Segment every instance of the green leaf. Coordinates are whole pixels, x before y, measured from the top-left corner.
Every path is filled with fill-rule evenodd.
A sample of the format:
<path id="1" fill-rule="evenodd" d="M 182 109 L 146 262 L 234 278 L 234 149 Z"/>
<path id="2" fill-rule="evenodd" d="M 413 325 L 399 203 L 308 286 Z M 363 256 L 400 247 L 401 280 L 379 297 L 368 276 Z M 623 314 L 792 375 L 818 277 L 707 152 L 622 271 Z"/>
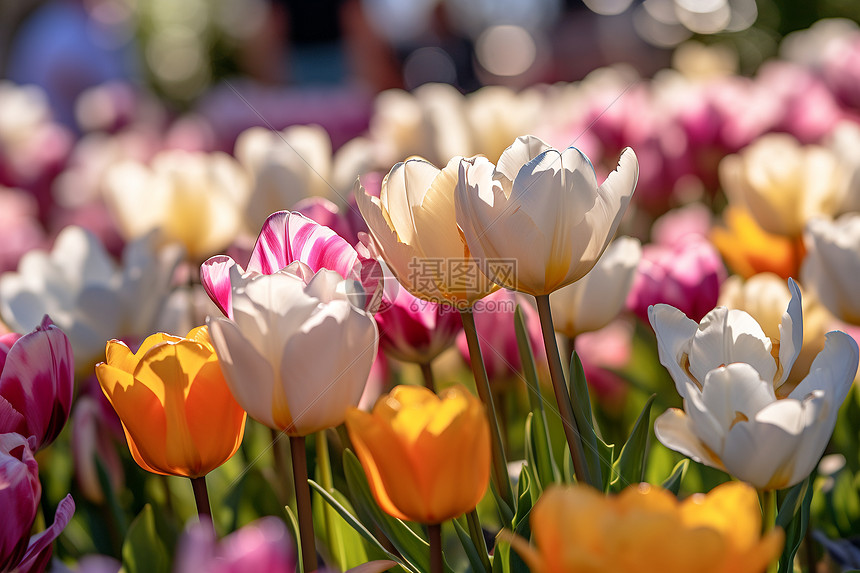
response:
<path id="1" fill-rule="evenodd" d="M 468 532 L 460 522 L 461 519 L 465 521 L 465 517 L 462 516 L 452 520 L 457 536 L 463 548 L 473 572 L 479 572 L 484 571 L 484 566 L 480 556 L 479 551 Z"/>
<path id="2" fill-rule="evenodd" d="M 320 496 L 330 506 L 342 517 L 344 521 L 366 540 L 369 544 L 382 553 L 389 559 L 398 562 L 404 569 L 416 573 L 420 572 L 408 564 L 395 555 L 389 552 L 385 548 L 361 522 L 337 499 L 320 485 L 312 480 L 309 480 L 309 484 Z"/>
<path id="3" fill-rule="evenodd" d="M 589 483 L 595 487 L 600 487 L 611 471 L 613 460 L 604 458 L 605 448 L 599 447 L 598 429 L 595 427 L 586 378 L 582 364 L 575 350 L 571 358 L 570 371 L 570 396 L 578 429 L 580 433 L 589 473 Z"/>
<path id="4" fill-rule="evenodd" d="M 650 411 L 656 395 L 651 394 L 635 423 L 628 439 L 622 448 L 619 456 L 613 465 L 613 477 L 611 483 L 611 489 L 616 492 L 631 484 L 643 482 L 645 470 L 645 458 L 647 451 L 647 445 L 650 428 Z"/>
<path id="5" fill-rule="evenodd" d="M 301 537 L 299 525 L 297 517 L 289 505 L 283 507 L 287 517 L 287 521 L 293 533 L 294 541 L 296 544 L 297 566 L 297 573 L 304 573 L 304 566 L 302 560 L 301 541 Z"/>
<path id="6" fill-rule="evenodd" d="M 170 569 L 170 560 L 164 544 L 158 535 L 155 525 L 155 518 L 152 506 L 148 503 L 130 525 L 122 549 L 122 570 L 126 573 L 167 573 Z"/>
<path id="7" fill-rule="evenodd" d="M 335 510 L 326 503 L 322 503 L 323 499 L 318 491 L 312 492 L 313 502 L 312 506 L 314 527 L 317 538 L 323 540 L 328 559 L 335 564 L 339 570 L 344 571 L 367 562 L 370 558 L 361 540 L 361 536 L 340 517 Z M 350 504 L 340 493 L 341 497 L 338 501 L 349 511 Z M 328 492 L 337 499 L 339 492 L 332 490 Z"/>
<path id="8" fill-rule="evenodd" d="M 538 497 L 533 484 L 534 479 L 528 466 L 524 465 L 521 471 L 518 482 L 518 489 L 517 510 L 513 520 L 513 529 L 515 534 L 527 540 L 531 538 L 531 532 L 529 522 L 529 518 L 531 510 Z M 515 551 L 509 551 L 508 560 L 509 571 L 512 573 L 528 573 L 529 570 L 525 563 Z"/>
<path id="9" fill-rule="evenodd" d="M 531 422 L 527 427 L 526 448 L 531 450 L 532 458 L 531 462 L 536 472 L 541 489 L 552 483 L 561 483 L 561 473 L 552 454 L 551 441 L 544 409 L 535 362 L 528 336 L 522 311 L 518 304 L 515 314 L 515 326 L 518 348 L 527 389 L 531 414 Z"/>
<path id="10" fill-rule="evenodd" d="M 681 484 L 688 468 L 690 460 L 688 459 L 684 459 L 677 463 L 670 474 L 662 484 L 662 487 L 677 496 L 680 490 Z"/>
<path id="11" fill-rule="evenodd" d="M 363 469 L 358 459 L 352 451 L 345 449 L 343 457 L 343 465 L 346 479 L 353 501 L 357 509 L 361 508 L 377 525 L 409 564 L 414 568 L 420 571 L 429 571 L 429 543 L 417 534 L 404 522 L 387 514 L 376 503 L 372 495 Z M 450 568 L 445 562 L 445 570 L 451 572 Z"/>
<path id="12" fill-rule="evenodd" d="M 779 509 L 776 520 L 776 525 L 782 527 L 785 532 L 785 545 L 779 561 L 779 573 L 793 573 L 793 562 L 798 549 L 805 535 L 809 520 L 813 489 L 812 484 L 813 476 L 811 475 L 803 481 L 788 490 Z"/>

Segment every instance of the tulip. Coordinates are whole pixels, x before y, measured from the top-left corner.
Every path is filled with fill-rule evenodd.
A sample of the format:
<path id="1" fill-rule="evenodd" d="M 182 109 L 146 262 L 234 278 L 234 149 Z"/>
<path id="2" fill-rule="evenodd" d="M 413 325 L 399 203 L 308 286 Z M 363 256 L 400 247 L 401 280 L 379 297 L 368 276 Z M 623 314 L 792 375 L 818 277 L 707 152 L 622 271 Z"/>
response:
<path id="1" fill-rule="evenodd" d="M 726 279 L 726 272 L 720 257 L 711 244 L 702 239 L 688 238 L 674 245 L 649 244 L 642 248 L 642 257 L 627 300 L 627 305 L 644 320 L 648 315 L 648 306 L 659 303 L 665 303 L 673 305 L 695 319 L 699 319 L 714 307 L 717 301 L 721 283 Z"/>
<path id="2" fill-rule="evenodd" d="M 512 140 L 520 134 L 532 132 L 536 124 L 541 111 L 544 98 L 537 89 L 529 89 L 518 93 L 509 87 L 497 85 L 483 87 L 465 97 L 465 109 L 469 127 L 474 139 L 475 152 L 485 155 L 492 161 L 497 161 Z"/>
<path id="3" fill-rule="evenodd" d="M 488 486 L 490 471 L 490 434 L 489 425 L 482 403 L 461 386 L 450 387 L 437 396 L 422 386 L 398 386 L 378 400 L 370 414 L 353 408 L 348 412 L 346 423 L 349 434 L 369 481 L 374 498 L 383 510 L 394 517 L 429 524 L 436 524 L 472 510 L 482 498 Z"/>
<path id="4" fill-rule="evenodd" d="M 398 360 L 420 364 L 429 364 L 442 352 L 453 345 L 462 329 L 462 322 L 459 314 L 449 307 L 416 298 L 404 289 L 398 289 L 393 300 L 387 303 L 383 301 L 383 309 L 374 316 L 379 330 L 380 346 L 386 354 Z"/>
<path id="5" fill-rule="evenodd" d="M 561 153 L 534 136 L 519 137 L 502 155 L 496 168 L 484 158 L 478 157 L 461 161 L 455 197 L 457 219 L 469 249 L 486 275 L 503 287 L 535 295 L 546 295 L 580 279 L 593 268 L 613 237 L 630 200 L 638 178 L 638 161 L 629 147 L 622 153 L 617 169 L 598 187 L 593 168 L 586 156 L 572 146 Z M 515 260 L 514 272 L 510 272 L 504 262 Z"/>
<path id="6" fill-rule="evenodd" d="M 841 207 L 845 193 L 846 176 L 836 158 L 828 149 L 818 146 L 801 146 L 793 137 L 783 134 L 770 134 L 762 137 L 738 154 L 725 157 L 720 164 L 720 179 L 732 205 L 745 207 L 765 232 L 791 237 L 800 237 L 807 221 L 816 216 L 832 216 Z"/>
<path id="7" fill-rule="evenodd" d="M 0 438 L 0 505 L 4 510 L 4 518 L 0 524 L 0 571 L 11 571 L 21 562 L 27 549 L 31 530 L 37 513 L 41 494 L 41 486 L 38 474 L 38 466 L 32 450 L 35 440 L 29 440 L 16 433 L 1 433 Z M 2 420 L 2 402 L 0 402 L 0 420 Z"/>
<path id="8" fill-rule="evenodd" d="M 237 573 L 245 571 L 264 571 L 272 573 L 292 573 L 296 570 L 297 556 L 291 537 L 284 523 L 276 517 L 268 516 L 253 522 L 232 533 L 219 542 L 209 528 L 193 525 L 188 529 L 180 542 L 174 573 Z"/>
<path id="9" fill-rule="evenodd" d="M 728 206 L 723 213 L 724 226 L 717 226 L 710 232 L 710 239 L 730 268 L 741 277 L 748 278 L 758 273 L 771 272 L 785 279 L 797 275 L 803 255 L 802 247 L 797 240 L 764 231 L 745 207 Z"/>
<path id="10" fill-rule="evenodd" d="M 105 395 L 120 417 L 132 456 L 141 468 L 156 474 L 200 478 L 227 461 L 238 449 L 243 437 L 246 415 L 231 394 L 205 327 L 197 327 L 184 338 L 161 333 L 149 336 L 134 354 L 122 341 L 110 340 L 106 348 L 106 362 L 96 365 L 96 374 Z"/>
<path id="11" fill-rule="evenodd" d="M 455 305 L 460 309 L 467 308 L 497 288 L 479 269 L 459 231 L 454 206 L 454 196 L 460 157 L 454 157 L 442 171 L 424 159 L 414 158 L 395 165 L 383 181 L 379 197 L 370 196 L 359 181 L 354 193 L 358 206 L 369 228 L 368 242 L 372 252 L 382 258 L 403 287 L 416 297 L 435 302 Z"/>
<path id="12" fill-rule="evenodd" d="M 347 408 L 357 405 L 365 386 L 377 349 L 377 329 L 374 321 L 367 313 L 353 306 L 344 292 L 346 283 L 335 271 L 325 270 L 318 271 L 308 283 L 288 269 L 269 275 L 259 275 L 234 287 L 231 294 L 233 319 L 209 318 L 210 334 L 228 385 L 239 403 L 255 419 L 271 428 L 284 431 L 291 436 L 303 436 L 343 423 Z"/>
<path id="13" fill-rule="evenodd" d="M 0 273 L 16 269 L 20 259 L 26 252 L 42 247 L 47 241 L 46 234 L 37 217 L 38 213 L 38 206 L 34 197 L 28 193 L 20 190 L 6 188 L 0 185 Z"/>
<path id="14" fill-rule="evenodd" d="M 152 332 L 158 320 L 181 254 L 178 249 L 167 249 L 156 254 L 153 236 L 148 236 L 128 244 L 123 253 L 123 265 L 118 267 L 94 234 L 79 227 L 66 227 L 58 236 L 50 253 L 34 250 L 23 257 L 16 273 L 6 273 L 0 276 L 0 311 L 11 327 L 20 332 L 34 329 L 46 314 L 67 334 L 73 350 L 78 373 L 89 372 L 104 350 L 104 341 L 116 337 L 141 339 Z"/>
<path id="15" fill-rule="evenodd" d="M 857 293 L 857 278 L 860 271 L 860 214 L 847 214 L 832 222 L 820 218 L 809 222 L 804 239 L 809 253 L 803 263 L 802 274 L 804 284 L 816 293 L 822 304 L 840 320 L 855 325 L 860 325 L 860 297 Z"/>
<path id="16" fill-rule="evenodd" d="M 792 296 L 786 282 L 776 275 L 769 273 L 760 273 L 744 281 L 738 276 L 731 277 L 723 283 L 718 305 L 747 312 L 759 323 L 766 336 L 776 344 L 780 339 L 780 324 L 783 318 L 783 314 Z M 824 347 L 826 332 L 832 317 L 816 298 L 801 290 L 802 297 L 803 335 L 801 348 L 788 377 L 777 393 L 779 397 L 784 397 L 804 378 L 809 374 L 810 367 L 815 357 Z"/>
<path id="17" fill-rule="evenodd" d="M 105 175 L 105 199 L 124 237 L 129 240 L 140 237 L 157 228 L 161 230 L 163 241 L 181 243 L 189 260 L 200 261 L 228 246 L 243 228 L 242 213 L 247 201 L 248 185 L 245 173 L 235 159 L 223 153 L 202 154 L 179 151 L 164 151 L 154 156 L 149 167 L 128 160 L 111 167 Z"/>
<path id="18" fill-rule="evenodd" d="M 660 361 L 668 370 L 684 403 L 684 410 L 670 409 L 659 417 L 655 424 L 655 434 L 664 445 L 704 464 L 723 470 L 761 490 L 775 490 L 789 487 L 804 479 L 815 467 L 834 429 L 837 413 L 850 388 L 858 367 L 858 345 L 849 335 L 838 331 L 827 333 L 823 350 L 813 361 L 808 375 L 784 398 L 779 397 L 780 389 L 786 382 L 801 348 L 803 329 L 800 292 L 794 281 L 789 280 L 791 299 L 779 325 L 779 341 L 773 341 L 747 312 L 719 307 L 707 314 L 698 325 L 675 308 L 662 304 L 651 307 L 649 317 L 657 336 Z"/>
<path id="19" fill-rule="evenodd" d="M 613 241 L 596 265 L 585 277 L 553 293 L 550 297 L 556 331 L 573 338 L 582 333 L 596 331 L 607 325 L 617 316 L 624 306 L 629 292 L 632 286 L 642 252 L 641 246 L 638 240 L 626 236 Z"/>
<path id="20" fill-rule="evenodd" d="M 200 268 L 201 282 L 212 300 L 227 317 L 232 318 L 231 298 L 232 289 L 251 280 L 259 274 L 268 275 L 275 273 L 296 261 L 303 263 L 312 274 L 323 269 L 335 271 L 343 278 L 358 280 L 372 268 L 375 262 L 361 258 L 354 248 L 332 230 L 317 223 L 297 212 L 280 211 L 270 215 L 261 230 L 246 270 L 238 266 L 232 258 L 226 255 L 219 255 L 209 258 Z"/>
<path id="21" fill-rule="evenodd" d="M 9 424 L 7 428 L 0 420 L 0 432 L 9 431 L 36 438 L 36 449 L 43 449 L 56 439 L 68 419 L 74 390 L 73 361 L 71 346 L 65 334 L 45 316 L 35 330 L 27 335 L 10 334 L 0 335 L 0 397 L 21 416 L 17 424 Z"/>
<path id="22" fill-rule="evenodd" d="M 544 492 L 530 513 L 530 525 L 536 548 L 520 537 L 508 534 L 511 544 L 534 573 L 606 572 L 621 573 L 687 573 L 691 571 L 706 573 L 763 573 L 768 564 L 778 558 L 784 542 L 784 533 L 780 528 L 761 535 L 762 520 L 756 490 L 741 482 L 729 482 L 718 486 L 706 494 L 695 494 L 680 503 L 669 491 L 647 484 L 631 485 L 615 496 L 609 497 L 585 485 L 552 486 Z"/>
<path id="23" fill-rule="evenodd" d="M 316 568 L 316 560 L 304 440 L 304 436 L 343 423 L 348 408 L 358 404 L 368 379 L 378 346 L 378 335 L 375 321 L 369 314 L 352 305 L 345 291 L 350 287 L 336 271 L 320 270 L 306 283 L 303 277 L 293 271 L 302 269 L 300 261 L 274 274 L 257 276 L 247 280 L 234 268 L 230 274 L 233 283 L 231 295 L 232 319 L 216 318 L 208 322 L 226 380 L 237 400 L 253 418 L 290 436 L 303 564 L 310 572 Z"/>

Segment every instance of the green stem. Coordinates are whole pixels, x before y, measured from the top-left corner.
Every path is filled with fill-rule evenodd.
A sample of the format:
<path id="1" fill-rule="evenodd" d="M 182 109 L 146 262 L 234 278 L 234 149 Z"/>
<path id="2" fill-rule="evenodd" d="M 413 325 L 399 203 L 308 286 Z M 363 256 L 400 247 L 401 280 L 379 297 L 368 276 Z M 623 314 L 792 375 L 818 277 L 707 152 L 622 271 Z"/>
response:
<path id="1" fill-rule="evenodd" d="M 311 573 L 317 570 L 317 561 L 313 525 L 310 491 L 308 481 L 307 462 L 305 448 L 305 438 L 301 436 L 290 436 L 290 446 L 292 459 L 294 483 L 301 544 L 301 552 L 303 571 L 307 573 Z"/>
<path id="2" fill-rule="evenodd" d="M 323 488 L 330 493 L 333 491 L 333 480 L 326 429 L 315 433 L 316 457 L 317 465 L 319 472 L 320 481 Z M 324 514 L 324 524 L 327 540 L 332 556 L 337 559 L 340 557 L 333 554 L 336 549 L 334 541 L 336 533 L 334 527 L 334 521 L 336 518 L 335 510 L 326 503 L 323 508 Z"/>
<path id="3" fill-rule="evenodd" d="M 430 391 L 436 393 L 435 379 L 433 374 L 432 367 L 430 361 L 425 363 L 421 363 L 420 366 L 422 372 L 424 384 Z"/>
<path id="4" fill-rule="evenodd" d="M 764 533 L 768 533 L 775 527 L 777 515 L 777 490 L 768 490 L 760 492 L 760 498 L 763 515 L 763 525 Z M 776 560 L 768 564 L 767 573 L 777 573 L 779 562 Z"/>
<path id="5" fill-rule="evenodd" d="M 492 471 L 493 481 L 500 496 L 513 512 L 516 507 L 513 497 L 511 485 L 507 472 L 507 465 L 499 425 L 479 342 L 472 309 L 460 312 L 467 340 L 470 358 L 470 363 L 479 397 L 484 404 L 491 427 Z"/>
<path id="6" fill-rule="evenodd" d="M 194 495 L 198 516 L 199 522 L 211 528 L 214 535 L 214 526 L 211 514 L 211 510 L 205 476 L 190 478 Z"/>
<path id="7" fill-rule="evenodd" d="M 549 365 L 552 384 L 564 431 L 571 454 L 576 478 L 579 483 L 588 483 L 588 471 L 583 447 L 564 375 L 564 370 L 556 342 L 549 299 L 549 295 L 537 295 L 536 300 L 544 343 Z M 600 484 L 591 484 L 598 488 Z"/>
<path id="8" fill-rule="evenodd" d="M 485 573 L 490 573 L 492 569 L 485 540 L 477 511 L 477 509 L 473 509 L 472 511 L 466 514 L 470 536 L 479 554 L 479 556 L 484 567 Z"/>
<path id="9" fill-rule="evenodd" d="M 280 430 L 270 429 L 272 445 L 273 464 L 276 478 L 274 489 L 279 498 L 278 501 L 283 505 L 287 505 L 289 501 L 289 491 L 288 489 L 289 477 L 286 460 L 281 444 L 280 439 L 284 434 Z"/>
<path id="10" fill-rule="evenodd" d="M 441 524 L 431 524 L 427 526 L 428 528 L 429 545 L 430 557 L 430 573 L 443 573 L 443 557 L 441 531 Z"/>

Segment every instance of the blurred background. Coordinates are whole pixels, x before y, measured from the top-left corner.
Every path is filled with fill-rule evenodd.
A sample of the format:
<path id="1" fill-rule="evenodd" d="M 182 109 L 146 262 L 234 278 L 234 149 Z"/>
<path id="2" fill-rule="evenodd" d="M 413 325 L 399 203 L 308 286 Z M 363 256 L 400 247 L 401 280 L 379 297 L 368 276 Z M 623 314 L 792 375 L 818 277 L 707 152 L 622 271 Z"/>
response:
<path id="1" fill-rule="evenodd" d="M 465 94 L 494 83 L 519 88 L 536 84 L 579 80 L 601 66 L 624 62 L 645 77 L 671 65 L 674 49 L 688 40 L 724 47 L 728 65 L 749 76 L 766 60 L 776 55 L 781 38 L 822 18 L 860 19 L 860 3 L 850 0 L 621 0 L 258 0 L 0 0 L 0 75 L 18 84 L 35 84 L 45 89 L 56 119 L 75 131 L 84 129 L 74 111 L 79 94 L 107 81 L 127 81 L 166 102 L 169 114 L 197 110 L 206 115 L 223 113 L 223 98 L 236 99 L 228 84 L 248 99 L 282 101 L 281 109 L 263 116 L 277 130 L 293 123 L 320 123 L 330 131 L 335 147 L 367 128 L 374 94 L 389 88 L 413 89 L 427 82 L 449 83 Z M 266 123 L 250 110 L 235 109 L 233 115 L 249 112 L 251 118 L 219 117 L 220 129 Z"/>

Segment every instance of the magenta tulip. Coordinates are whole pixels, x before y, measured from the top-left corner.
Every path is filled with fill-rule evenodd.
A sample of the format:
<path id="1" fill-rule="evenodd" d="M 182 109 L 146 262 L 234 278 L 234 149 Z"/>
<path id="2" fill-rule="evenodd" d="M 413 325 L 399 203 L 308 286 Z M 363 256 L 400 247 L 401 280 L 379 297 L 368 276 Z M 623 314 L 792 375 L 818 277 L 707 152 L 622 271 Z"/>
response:
<path id="1" fill-rule="evenodd" d="M 28 546 L 31 529 L 36 516 L 41 493 L 41 487 L 38 475 L 38 466 L 31 448 L 35 440 L 29 440 L 16 433 L 0 434 L 0 505 L 3 509 L 3 518 L 0 522 L 0 571 L 9 571 L 14 569 L 23 558 Z M 2 403 L 0 403 L 0 420 L 2 420 Z"/>
<path id="2" fill-rule="evenodd" d="M 628 307 L 644 320 L 648 320 L 648 307 L 653 304 L 666 303 L 679 309 L 692 319 L 699 320 L 715 307 L 719 296 L 720 286 L 726 277 L 726 270 L 715 248 L 706 240 L 690 235 L 686 239 L 674 245 L 652 244 L 643 247 L 642 258 L 627 301 Z"/>
<path id="3" fill-rule="evenodd" d="M 416 298 L 405 289 L 399 288 L 393 301 L 383 301 L 383 308 L 375 317 L 379 329 L 381 349 L 388 355 L 398 360 L 421 364 L 428 364 L 456 341 L 457 336 L 462 330 L 462 320 L 459 313 L 453 308 Z"/>
<path id="4" fill-rule="evenodd" d="M 521 369 L 521 362 L 517 344 L 514 315 L 517 305 L 522 308 L 534 356 L 539 368 L 547 363 L 537 310 L 519 294 L 505 289 L 501 289 L 483 298 L 474 305 L 473 309 L 479 341 L 489 380 L 500 380 L 507 377 L 518 375 Z M 461 334 L 456 342 L 464 360 L 469 361 L 469 353 L 465 334 Z"/>
<path id="5" fill-rule="evenodd" d="M 0 432 L 17 432 L 27 437 L 34 436 L 36 440 L 36 449 L 42 449 L 51 443 L 59 434 L 68 419 L 74 390 L 72 347 L 64 332 L 54 325 L 47 314 L 33 332 L 22 336 L 14 333 L 0 336 L 0 396 L 21 416 L 14 424 L 9 417 L 5 422 L 0 414 Z"/>
<path id="6" fill-rule="evenodd" d="M 293 573 L 296 568 L 297 557 L 292 540 L 284 523 L 279 518 L 268 516 L 251 523 L 229 535 L 218 543 L 212 530 L 199 524 L 193 525 L 186 533 L 180 544 L 175 569 L 175 573 L 236 573 L 250 571 L 273 573 Z"/>

